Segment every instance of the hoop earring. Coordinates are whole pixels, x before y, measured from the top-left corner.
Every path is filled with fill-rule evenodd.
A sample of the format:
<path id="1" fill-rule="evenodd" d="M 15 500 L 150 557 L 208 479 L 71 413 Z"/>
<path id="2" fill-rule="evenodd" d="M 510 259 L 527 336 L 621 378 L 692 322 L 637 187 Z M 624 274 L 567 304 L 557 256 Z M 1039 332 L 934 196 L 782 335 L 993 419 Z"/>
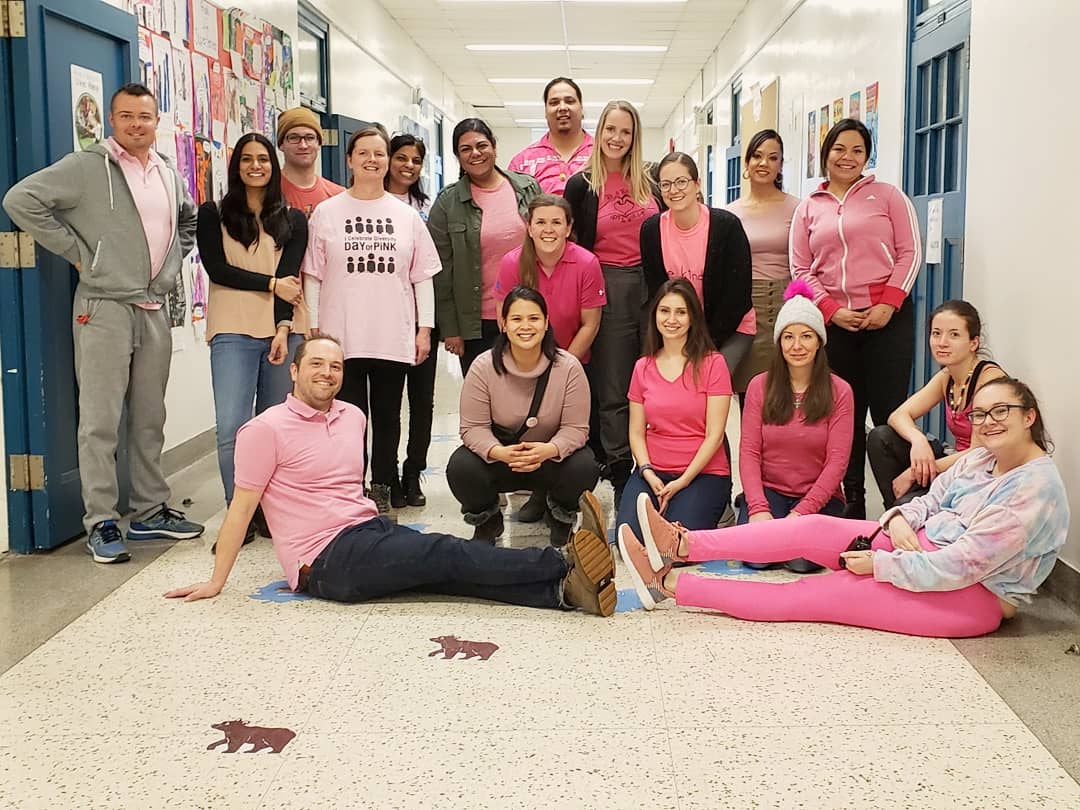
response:
<path id="1" fill-rule="evenodd" d="M 744 169 L 742 173 L 742 178 L 745 179 L 749 179 L 748 169 Z"/>

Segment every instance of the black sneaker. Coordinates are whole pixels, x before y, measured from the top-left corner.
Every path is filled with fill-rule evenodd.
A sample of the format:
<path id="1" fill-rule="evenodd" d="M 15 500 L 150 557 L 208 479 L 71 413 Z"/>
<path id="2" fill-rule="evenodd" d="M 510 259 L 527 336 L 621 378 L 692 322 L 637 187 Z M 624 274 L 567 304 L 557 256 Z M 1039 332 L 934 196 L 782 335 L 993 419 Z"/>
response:
<path id="1" fill-rule="evenodd" d="M 251 522 L 256 532 L 263 537 L 269 539 L 273 539 L 267 523 L 266 518 L 260 504 L 256 509 Z"/>
<path id="2" fill-rule="evenodd" d="M 254 518 L 248 526 L 245 533 L 242 545 L 247 545 L 255 540 L 258 532 Z M 212 545 L 210 550 L 211 554 L 216 554 L 216 550 L 217 540 Z M 263 536 L 269 537 L 268 534 Z"/>
<path id="3" fill-rule="evenodd" d="M 385 515 L 390 513 L 391 509 L 391 489 L 389 485 L 383 484 L 372 483 L 370 490 L 370 497 L 375 503 L 377 510 L 380 515 Z"/>
<path id="4" fill-rule="evenodd" d="M 494 544 L 499 537 L 503 534 L 504 528 L 503 512 L 499 511 L 489 518 L 483 523 L 475 526 L 472 540 Z"/>
<path id="5" fill-rule="evenodd" d="M 395 509 L 401 509 L 406 507 L 407 503 L 406 497 L 400 480 L 392 482 L 389 486 L 389 497 L 391 507 Z"/>
<path id="6" fill-rule="evenodd" d="M 426 497 L 421 488 L 420 473 L 406 473 L 403 478 L 402 485 L 406 502 L 411 507 L 421 507 L 426 506 Z"/>

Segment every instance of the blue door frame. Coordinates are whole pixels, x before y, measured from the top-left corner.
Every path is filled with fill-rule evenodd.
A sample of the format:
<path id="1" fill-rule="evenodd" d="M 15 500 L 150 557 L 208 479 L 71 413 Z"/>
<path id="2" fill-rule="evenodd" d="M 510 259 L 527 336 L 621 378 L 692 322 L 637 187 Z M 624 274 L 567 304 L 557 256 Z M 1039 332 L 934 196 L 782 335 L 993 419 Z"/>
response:
<path id="1" fill-rule="evenodd" d="M 75 272 L 65 261 L 43 250 L 37 250 L 33 266 L 19 270 L 0 270 L 0 310 L 4 325 L 0 342 L 4 364 L 5 444 L 8 452 L 43 456 L 44 488 L 22 493 L 8 490 L 10 547 L 23 553 L 55 547 L 81 533 L 82 506 L 76 449 L 77 403 L 71 336 L 71 295 Z M 10 79 L 0 86 L 0 107 L 13 135 L 14 154 L 7 158 L 13 181 L 45 167 L 72 149 L 70 67 L 73 63 L 102 73 L 105 102 L 118 87 L 138 76 L 137 30 L 135 16 L 98 0 L 25 0 L 26 36 L 4 43 Z"/>
<path id="2" fill-rule="evenodd" d="M 932 6 L 927 0 L 911 0 L 911 34 L 908 61 L 904 178 L 905 190 L 914 203 L 926 249 L 928 214 L 932 204 L 941 206 L 941 260 L 929 261 L 924 251 L 925 265 L 912 291 L 915 312 L 916 342 L 911 384 L 913 391 L 919 389 L 939 370 L 928 348 L 929 314 L 943 301 L 963 296 L 963 257 L 966 187 L 968 71 L 970 44 L 970 0 L 947 0 Z M 922 420 L 921 429 L 944 439 L 946 432 L 943 407 L 939 405 Z"/>
<path id="3" fill-rule="evenodd" d="M 324 130 L 336 132 L 336 144 L 323 144 L 321 155 L 322 172 L 324 177 L 342 186 L 348 186 L 349 174 L 346 151 L 349 139 L 357 131 L 368 125 L 369 122 L 351 118 L 343 115 L 327 113 L 322 116 L 322 125 Z"/>

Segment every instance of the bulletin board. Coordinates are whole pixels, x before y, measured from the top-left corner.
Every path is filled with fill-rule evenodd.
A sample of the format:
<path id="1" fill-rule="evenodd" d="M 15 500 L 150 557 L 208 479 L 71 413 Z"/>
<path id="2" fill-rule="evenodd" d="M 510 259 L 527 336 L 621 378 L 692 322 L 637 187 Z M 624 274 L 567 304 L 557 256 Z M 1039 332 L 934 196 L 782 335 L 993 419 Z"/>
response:
<path id="1" fill-rule="evenodd" d="M 260 132 L 275 143 L 278 112 L 299 104 L 294 81 L 293 45 L 289 34 L 240 9 L 223 9 L 208 0 L 130 0 L 126 3 L 138 22 L 140 80 L 155 93 L 160 113 L 156 150 L 173 162 L 197 204 L 221 199 L 227 187 L 227 169 L 232 146 L 243 133 Z M 196 249 L 188 258 L 167 304 L 175 338 L 190 324 L 197 338 L 204 336 L 208 282 Z M 175 350 L 183 350 L 186 341 L 174 339 Z"/>
<path id="2" fill-rule="evenodd" d="M 757 84 L 751 86 L 748 94 L 750 99 L 739 107 L 739 129 L 741 141 L 744 147 L 756 133 L 764 129 L 779 130 L 779 106 L 778 79 L 763 87 Z M 749 180 L 744 177 L 741 181 L 741 189 L 740 196 L 747 196 L 749 192 Z"/>

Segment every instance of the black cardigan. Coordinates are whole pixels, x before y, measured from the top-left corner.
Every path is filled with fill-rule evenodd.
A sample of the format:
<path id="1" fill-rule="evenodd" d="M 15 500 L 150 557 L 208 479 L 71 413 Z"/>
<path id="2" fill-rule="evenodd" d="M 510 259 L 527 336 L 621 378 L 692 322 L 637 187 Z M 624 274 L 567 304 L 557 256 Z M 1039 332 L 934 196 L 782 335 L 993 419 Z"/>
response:
<path id="1" fill-rule="evenodd" d="M 197 226 L 197 243 L 200 257 L 209 277 L 215 284 L 236 289 L 264 292 L 268 291 L 269 277 L 263 274 L 247 270 L 228 264 L 225 257 L 222 235 L 222 226 L 217 202 L 208 202 L 199 207 Z M 288 213 L 291 230 L 290 238 L 282 250 L 275 273 L 275 277 L 299 276 L 300 268 L 306 250 L 308 238 L 308 224 L 305 215 L 299 209 L 291 208 Z M 293 305 L 274 295 L 274 314 L 275 324 L 293 320 Z"/>
<path id="2" fill-rule="evenodd" d="M 563 196 L 571 206 L 573 219 L 574 241 L 580 246 L 592 252 L 596 239 L 596 225 L 598 214 L 598 198 L 589 185 L 590 176 L 586 170 L 571 176 L 567 183 Z M 665 207 L 654 188 L 654 195 L 662 212 Z"/>
<path id="3" fill-rule="evenodd" d="M 751 292 L 751 253 L 749 243 L 739 218 L 724 210 L 710 209 L 709 229 L 702 283 L 703 305 L 705 317 L 712 340 L 718 349 L 734 334 L 741 320 L 752 307 Z M 655 215 L 643 222 L 641 230 L 641 251 L 644 275 L 650 300 L 659 288 L 669 277 L 664 263 L 660 235 L 660 215 Z"/>

